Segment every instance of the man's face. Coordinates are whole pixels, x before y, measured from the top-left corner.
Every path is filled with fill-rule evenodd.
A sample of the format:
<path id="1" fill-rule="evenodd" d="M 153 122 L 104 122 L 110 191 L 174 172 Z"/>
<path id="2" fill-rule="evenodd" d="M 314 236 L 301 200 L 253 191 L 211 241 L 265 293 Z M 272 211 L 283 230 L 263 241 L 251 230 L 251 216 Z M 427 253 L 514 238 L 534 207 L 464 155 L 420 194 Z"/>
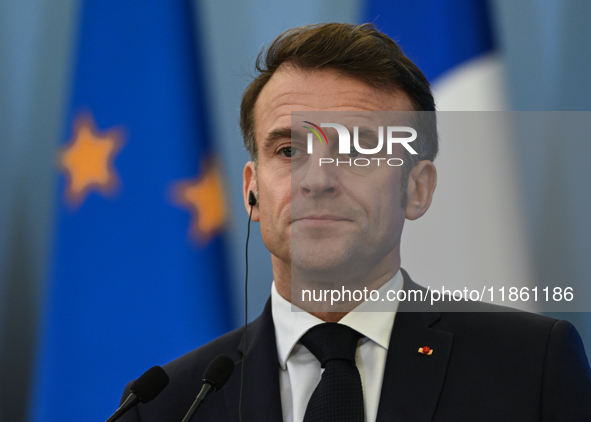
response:
<path id="1" fill-rule="evenodd" d="M 333 70 L 308 71 L 283 64 L 260 92 L 254 111 L 255 130 L 258 152 L 258 164 L 255 172 L 254 163 L 248 163 L 245 172 L 245 195 L 251 190 L 258 193 L 258 209 L 253 212 L 253 221 L 259 221 L 263 240 L 271 253 L 276 284 L 294 268 L 303 269 L 313 278 L 329 274 L 339 277 L 356 277 L 370 269 L 379 276 L 399 267 L 399 244 L 406 211 L 401 208 L 401 167 L 382 167 L 368 174 L 361 175 L 341 167 L 329 166 L 318 167 L 318 159 L 310 158 L 304 166 L 294 166 L 295 159 L 288 156 L 306 151 L 294 151 L 290 136 L 292 111 L 412 111 L 412 106 L 407 96 L 398 91 L 376 89 L 360 81 Z M 315 152 L 322 154 L 323 150 L 316 145 Z"/>

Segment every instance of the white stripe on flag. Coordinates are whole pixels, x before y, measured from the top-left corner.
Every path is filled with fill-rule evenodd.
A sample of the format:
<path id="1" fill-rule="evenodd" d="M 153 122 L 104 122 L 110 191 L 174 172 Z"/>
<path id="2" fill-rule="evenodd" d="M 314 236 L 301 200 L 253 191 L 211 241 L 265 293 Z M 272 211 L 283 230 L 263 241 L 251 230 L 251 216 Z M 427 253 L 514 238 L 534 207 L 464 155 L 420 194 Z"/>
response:
<path id="1" fill-rule="evenodd" d="M 437 280 L 447 288 L 460 289 L 467 287 L 481 290 L 485 286 L 489 288 L 535 286 L 527 239 L 516 158 L 508 126 L 510 115 L 506 112 L 483 113 L 474 111 L 506 110 L 501 64 L 498 58 L 491 54 L 477 58 L 450 71 L 436 81 L 434 89 L 439 112 L 440 154 L 435 162 L 438 172 L 438 183 L 431 208 L 419 221 L 406 221 L 402 243 L 402 266 L 409 269 L 419 283 L 423 280 L 432 283 Z M 505 305 L 535 312 L 535 307 L 505 300 Z"/>

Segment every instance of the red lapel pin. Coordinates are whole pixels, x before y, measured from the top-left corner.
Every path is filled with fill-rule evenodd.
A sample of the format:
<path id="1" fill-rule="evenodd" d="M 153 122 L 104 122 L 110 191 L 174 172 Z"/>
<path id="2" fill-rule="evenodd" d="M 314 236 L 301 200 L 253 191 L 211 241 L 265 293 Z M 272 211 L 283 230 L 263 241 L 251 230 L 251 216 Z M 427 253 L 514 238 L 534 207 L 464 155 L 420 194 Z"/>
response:
<path id="1" fill-rule="evenodd" d="M 425 355 L 432 355 L 433 351 L 434 350 L 428 347 L 429 346 L 425 346 L 418 349 L 418 352 Z"/>

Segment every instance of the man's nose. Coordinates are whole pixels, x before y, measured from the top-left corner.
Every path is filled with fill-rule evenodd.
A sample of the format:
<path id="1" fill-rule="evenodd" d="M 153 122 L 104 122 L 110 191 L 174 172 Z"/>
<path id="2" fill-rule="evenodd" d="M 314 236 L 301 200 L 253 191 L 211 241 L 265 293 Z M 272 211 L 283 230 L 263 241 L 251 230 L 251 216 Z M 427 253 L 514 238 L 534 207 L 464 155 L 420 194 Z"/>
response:
<path id="1" fill-rule="evenodd" d="M 341 188 L 338 169 L 334 163 L 321 162 L 319 155 L 313 154 L 306 168 L 302 169 L 305 173 L 299 183 L 298 190 L 305 196 L 311 197 L 332 196 L 338 196 L 341 192 Z"/>

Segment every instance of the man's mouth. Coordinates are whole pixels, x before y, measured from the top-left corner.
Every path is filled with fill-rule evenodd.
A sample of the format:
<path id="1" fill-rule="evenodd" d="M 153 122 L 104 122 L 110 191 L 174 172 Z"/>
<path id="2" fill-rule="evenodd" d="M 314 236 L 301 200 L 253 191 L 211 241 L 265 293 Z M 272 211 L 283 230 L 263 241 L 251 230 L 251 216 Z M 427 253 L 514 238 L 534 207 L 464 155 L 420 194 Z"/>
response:
<path id="1" fill-rule="evenodd" d="M 305 216 L 297 217 L 292 219 L 292 223 L 299 222 L 307 224 L 312 224 L 312 225 L 316 224 L 320 225 L 323 224 L 327 224 L 339 222 L 346 222 L 351 221 L 350 219 L 340 216 L 328 214 L 313 214 Z"/>

